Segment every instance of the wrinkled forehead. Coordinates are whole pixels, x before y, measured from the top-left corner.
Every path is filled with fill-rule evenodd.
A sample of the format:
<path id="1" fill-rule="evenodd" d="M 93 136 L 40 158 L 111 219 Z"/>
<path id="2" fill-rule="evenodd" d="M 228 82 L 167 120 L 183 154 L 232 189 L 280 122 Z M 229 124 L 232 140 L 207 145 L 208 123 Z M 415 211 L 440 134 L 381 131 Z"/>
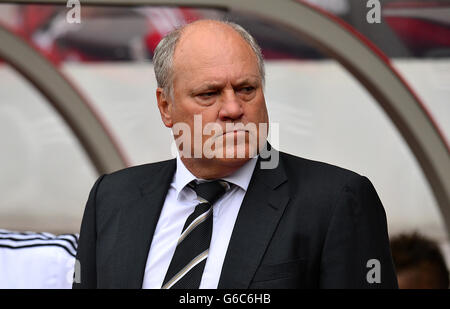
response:
<path id="1" fill-rule="evenodd" d="M 186 26 L 182 33 L 175 49 L 173 61 L 173 67 L 174 71 L 180 68 L 194 68 L 214 65 L 228 62 L 245 60 L 254 62 L 257 67 L 257 58 L 249 44 L 229 25 L 217 23 L 213 21 L 207 21 L 203 22 L 199 22 Z"/>

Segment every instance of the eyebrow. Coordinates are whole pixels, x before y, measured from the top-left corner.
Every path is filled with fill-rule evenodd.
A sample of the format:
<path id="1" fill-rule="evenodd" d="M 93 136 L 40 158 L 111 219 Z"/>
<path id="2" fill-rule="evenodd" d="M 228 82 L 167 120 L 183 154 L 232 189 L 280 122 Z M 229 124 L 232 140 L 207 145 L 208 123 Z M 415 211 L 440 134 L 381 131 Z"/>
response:
<path id="1" fill-rule="evenodd" d="M 223 83 L 217 82 L 207 82 L 196 88 L 191 92 L 196 92 L 212 90 L 216 90 L 223 87 Z"/>
<path id="2" fill-rule="evenodd" d="M 198 87 L 192 90 L 192 93 L 196 93 L 198 92 L 212 90 L 216 90 L 223 87 L 224 84 L 221 82 L 205 82 L 205 83 Z M 243 85 L 249 84 L 251 85 L 260 84 L 259 78 L 255 76 L 250 76 L 252 77 L 246 77 L 243 79 L 232 85 L 233 88 L 239 87 Z"/>
<path id="3" fill-rule="evenodd" d="M 249 77 L 247 77 L 242 80 L 238 81 L 237 83 L 232 86 L 237 87 L 247 84 L 252 84 L 250 85 L 258 84 L 258 85 L 260 84 L 260 80 L 259 77 L 253 76 Z"/>

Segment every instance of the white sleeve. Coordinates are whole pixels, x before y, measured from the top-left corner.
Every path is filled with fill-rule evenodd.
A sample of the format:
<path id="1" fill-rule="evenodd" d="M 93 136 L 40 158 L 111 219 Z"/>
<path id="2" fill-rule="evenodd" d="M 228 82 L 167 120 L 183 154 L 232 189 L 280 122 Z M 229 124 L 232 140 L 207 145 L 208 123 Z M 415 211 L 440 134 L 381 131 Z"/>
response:
<path id="1" fill-rule="evenodd" d="M 76 251 L 78 240 L 78 234 L 71 234 L 55 235 L 48 233 L 24 232 L 15 232 L 4 230 L 0 230 L 0 289 L 62 289 L 71 288 L 73 275 Z"/>

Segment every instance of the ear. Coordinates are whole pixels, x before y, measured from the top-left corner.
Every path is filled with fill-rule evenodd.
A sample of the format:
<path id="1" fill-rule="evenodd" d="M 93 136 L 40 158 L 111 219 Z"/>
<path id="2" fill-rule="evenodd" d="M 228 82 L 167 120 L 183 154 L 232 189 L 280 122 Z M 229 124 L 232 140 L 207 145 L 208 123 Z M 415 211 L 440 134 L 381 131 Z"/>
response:
<path id="1" fill-rule="evenodd" d="M 156 93 L 157 102 L 161 117 L 161 118 L 164 123 L 166 127 L 170 128 L 173 126 L 172 113 L 172 101 L 169 96 L 165 92 L 162 88 L 157 88 Z"/>

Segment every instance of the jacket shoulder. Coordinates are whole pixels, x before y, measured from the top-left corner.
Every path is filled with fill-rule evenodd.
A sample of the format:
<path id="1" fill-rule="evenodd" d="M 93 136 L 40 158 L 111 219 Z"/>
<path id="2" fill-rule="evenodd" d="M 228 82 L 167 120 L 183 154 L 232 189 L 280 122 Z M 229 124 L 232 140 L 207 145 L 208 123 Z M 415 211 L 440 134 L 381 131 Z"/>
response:
<path id="1" fill-rule="evenodd" d="M 130 167 L 123 169 L 101 176 L 101 183 L 99 187 L 99 196 L 113 196 L 133 194 L 147 183 L 158 181 L 161 176 L 171 174 L 175 171 L 176 165 L 176 160 L 174 159 Z"/>
<path id="2" fill-rule="evenodd" d="M 370 182 L 367 178 L 355 172 L 348 169 L 327 163 L 308 159 L 281 152 L 280 153 L 280 161 L 282 161 L 283 166 L 289 180 L 292 190 L 298 191 L 302 191 L 306 190 L 311 192 L 315 192 L 319 194 L 325 194 L 336 193 L 342 190 L 343 186 L 359 187 L 359 184 L 365 182 Z"/>
<path id="3" fill-rule="evenodd" d="M 164 169 L 174 167 L 176 163 L 176 158 L 167 160 L 151 163 L 144 164 L 130 167 L 119 170 L 106 175 L 109 179 L 132 178 L 139 177 L 143 175 L 147 175 Z"/>
<path id="4" fill-rule="evenodd" d="M 355 172 L 348 169 L 331 164 L 295 156 L 291 154 L 280 152 L 280 157 L 283 161 L 284 166 L 286 171 L 290 171 L 301 172 L 302 176 L 313 177 L 320 177 L 318 178 L 328 177 L 345 178 L 360 177 L 362 176 Z"/>

